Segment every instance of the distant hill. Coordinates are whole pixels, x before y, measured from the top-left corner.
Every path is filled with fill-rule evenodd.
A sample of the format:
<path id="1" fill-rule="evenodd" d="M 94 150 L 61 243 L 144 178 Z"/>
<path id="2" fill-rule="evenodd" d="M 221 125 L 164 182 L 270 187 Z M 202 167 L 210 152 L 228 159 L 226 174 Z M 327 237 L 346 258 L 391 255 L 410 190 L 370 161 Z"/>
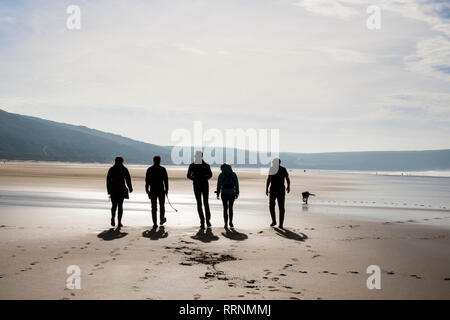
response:
<path id="1" fill-rule="evenodd" d="M 10 113 L 0 110 L 0 158 L 14 160 L 34 160 L 111 163 L 116 155 L 122 155 L 128 163 L 150 163 L 155 154 L 159 154 L 166 159 L 170 158 L 170 148 L 137 141 L 117 135 L 88 128 L 84 126 L 77 126 L 55 122 L 38 118 Z"/>
<path id="2" fill-rule="evenodd" d="M 90 162 L 111 163 L 116 155 L 121 155 L 125 158 L 127 163 L 150 163 L 154 155 L 158 154 L 162 156 L 165 163 L 170 163 L 171 147 L 162 146 L 141 142 L 118 135 L 104 132 L 82 126 L 77 126 L 6 112 L 0 109 L 0 159 L 81 162 Z M 416 151 L 387 151 L 320 153 L 307 154 L 303 153 L 280 153 L 284 166 L 291 168 L 312 169 L 399 171 L 450 170 L 450 149 L 444 150 Z M 250 153 L 246 150 L 246 158 Z"/>

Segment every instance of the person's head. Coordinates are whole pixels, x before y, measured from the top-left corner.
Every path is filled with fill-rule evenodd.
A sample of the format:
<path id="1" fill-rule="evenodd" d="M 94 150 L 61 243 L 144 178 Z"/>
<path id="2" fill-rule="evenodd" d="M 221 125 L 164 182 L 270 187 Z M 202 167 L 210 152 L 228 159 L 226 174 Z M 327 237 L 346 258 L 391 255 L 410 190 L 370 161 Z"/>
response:
<path id="1" fill-rule="evenodd" d="M 223 163 L 220 167 L 221 171 L 224 173 L 231 173 L 232 171 L 232 167 L 231 165 L 227 163 Z"/>
<path id="2" fill-rule="evenodd" d="M 197 164 L 202 163 L 203 156 L 203 152 L 199 150 L 195 152 L 195 163 Z"/>
<path id="3" fill-rule="evenodd" d="M 159 165 L 161 161 L 161 157 L 159 155 L 155 155 L 157 156 L 154 156 L 153 160 L 154 164 Z"/>
<path id="4" fill-rule="evenodd" d="M 272 161 L 273 166 L 279 166 L 281 163 L 281 159 L 277 157 L 276 159 L 275 157 Z"/>
<path id="5" fill-rule="evenodd" d="M 115 159 L 115 164 L 119 165 L 123 164 L 124 160 L 121 156 L 117 156 Z"/>

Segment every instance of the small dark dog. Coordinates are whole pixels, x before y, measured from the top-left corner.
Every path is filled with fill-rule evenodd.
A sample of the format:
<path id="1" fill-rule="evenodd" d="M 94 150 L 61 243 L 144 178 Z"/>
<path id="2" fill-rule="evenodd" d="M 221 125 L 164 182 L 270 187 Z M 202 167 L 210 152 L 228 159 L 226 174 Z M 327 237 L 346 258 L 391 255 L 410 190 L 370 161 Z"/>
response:
<path id="1" fill-rule="evenodd" d="M 306 192 L 302 192 L 302 199 L 304 203 L 304 204 L 308 204 L 308 200 L 309 196 L 314 196 L 316 195 L 311 193 L 308 191 L 304 191 Z"/>

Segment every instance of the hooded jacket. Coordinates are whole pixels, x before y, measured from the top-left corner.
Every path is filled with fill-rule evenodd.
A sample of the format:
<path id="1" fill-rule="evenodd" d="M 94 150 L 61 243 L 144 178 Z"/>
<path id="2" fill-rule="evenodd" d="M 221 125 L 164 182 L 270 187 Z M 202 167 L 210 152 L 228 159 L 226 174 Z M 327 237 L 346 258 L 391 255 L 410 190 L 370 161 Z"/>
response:
<path id="1" fill-rule="evenodd" d="M 223 195 L 234 195 L 239 194 L 239 184 L 237 175 L 232 170 L 231 166 L 227 165 L 225 166 L 224 166 L 218 178 L 217 184 L 217 188 L 216 192 L 217 192 L 218 197 L 221 191 Z M 234 187 L 229 188 L 230 183 Z"/>

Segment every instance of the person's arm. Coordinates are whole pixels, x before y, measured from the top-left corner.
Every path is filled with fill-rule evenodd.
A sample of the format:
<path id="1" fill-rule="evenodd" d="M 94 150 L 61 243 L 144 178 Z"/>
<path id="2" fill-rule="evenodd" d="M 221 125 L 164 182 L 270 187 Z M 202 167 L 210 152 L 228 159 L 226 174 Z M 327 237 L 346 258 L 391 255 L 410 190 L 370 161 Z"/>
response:
<path id="1" fill-rule="evenodd" d="M 237 175 L 234 172 L 233 175 L 235 180 L 235 184 L 236 198 L 238 198 L 239 194 L 239 183 Z"/>
<path id="2" fill-rule="evenodd" d="M 208 181 L 212 176 L 212 172 L 209 164 L 206 164 L 207 167 L 206 178 Z"/>
<path id="3" fill-rule="evenodd" d="M 168 176 L 167 172 L 165 168 L 162 169 L 164 169 L 164 173 L 162 174 L 164 174 L 163 179 L 165 187 L 165 193 L 167 196 L 169 189 Z"/>
<path id="4" fill-rule="evenodd" d="M 193 165 L 191 164 L 188 169 L 187 176 L 188 179 L 193 180 L 194 180 L 193 169 Z"/>
<path id="5" fill-rule="evenodd" d="M 109 169 L 107 175 L 106 181 L 107 189 L 107 194 L 111 194 L 111 169 Z"/>
<path id="6" fill-rule="evenodd" d="M 223 174 L 221 173 L 220 172 L 217 182 L 216 195 L 218 200 L 219 198 L 219 197 L 223 181 Z"/>
<path id="7" fill-rule="evenodd" d="M 286 168 L 286 173 L 285 177 L 287 184 L 287 193 L 291 192 L 290 191 L 290 182 L 289 175 L 287 170 Z"/>
<path id="8" fill-rule="evenodd" d="M 271 181 L 271 175 L 268 175 L 266 183 L 266 195 L 270 194 L 269 193 L 269 188 Z"/>
<path id="9" fill-rule="evenodd" d="M 145 191 L 148 195 L 149 194 L 150 178 L 150 171 L 148 168 L 146 172 L 145 183 Z"/>
<path id="10" fill-rule="evenodd" d="M 125 177 L 126 183 L 128 187 L 130 193 L 134 192 L 133 191 L 131 180 L 131 178 L 129 172 L 127 168 L 125 168 Z"/>

